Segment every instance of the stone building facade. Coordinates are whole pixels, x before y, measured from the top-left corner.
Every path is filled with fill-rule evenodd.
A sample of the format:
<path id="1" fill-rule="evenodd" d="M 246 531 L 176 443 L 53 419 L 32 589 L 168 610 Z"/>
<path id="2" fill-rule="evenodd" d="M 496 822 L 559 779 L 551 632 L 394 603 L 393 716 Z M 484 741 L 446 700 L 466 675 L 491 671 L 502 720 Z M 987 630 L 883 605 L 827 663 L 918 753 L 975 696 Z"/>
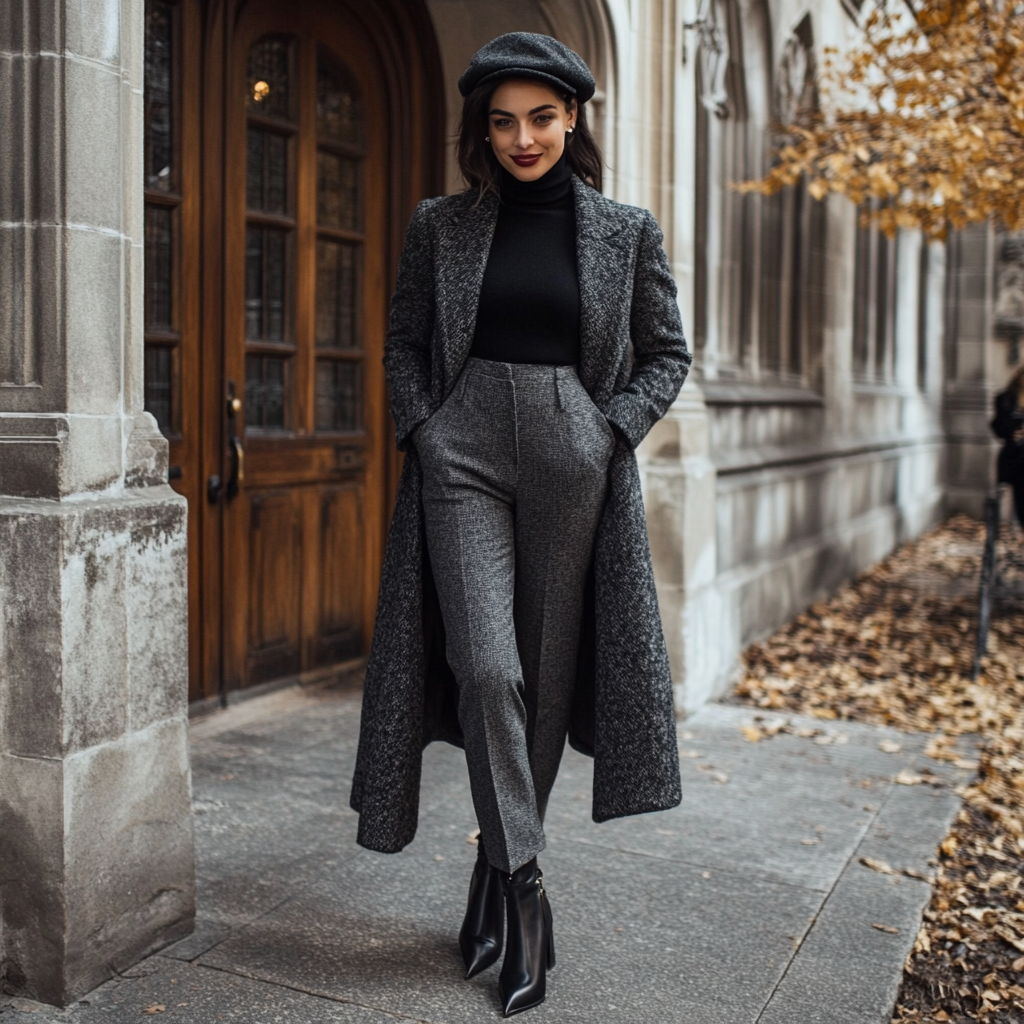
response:
<path id="1" fill-rule="evenodd" d="M 818 204 L 798 188 L 771 199 L 736 193 L 730 183 L 761 174 L 769 161 L 772 125 L 817 102 L 815 77 L 825 46 L 847 46 L 862 14 L 858 0 L 295 0 L 9 0 L 0 9 L 0 923 L 0 983 L 10 990 L 65 1004 L 128 962 L 190 929 L 194 903 L 186 714 L 243 692 L 332 675 L 366 654 L 386 522 L 399 464 L 391 448 L 380 357 L 387 302 L 405 223 L 416 199 L 460 187 L 450 148 L 460 109 L 455 81 L 475 48 L 502 31 L 527 30 L 555 34 L 587 58 L 600 85 L 591 113 L 608 161 L 607 193 L 653 210 L 662 225 L 696 362 L 678 400 L 639 451 L 652 545 L 681 712 L 724 690 L 742 648 L 951 510 L 978 512 L 993 479 L 990 398 L 1021 360 L 1024 247 L 988 228 L 973 228 L 940 247 L 906 231 L 893 241 L 858 226 L 856 209 L 839 197 Z"/>

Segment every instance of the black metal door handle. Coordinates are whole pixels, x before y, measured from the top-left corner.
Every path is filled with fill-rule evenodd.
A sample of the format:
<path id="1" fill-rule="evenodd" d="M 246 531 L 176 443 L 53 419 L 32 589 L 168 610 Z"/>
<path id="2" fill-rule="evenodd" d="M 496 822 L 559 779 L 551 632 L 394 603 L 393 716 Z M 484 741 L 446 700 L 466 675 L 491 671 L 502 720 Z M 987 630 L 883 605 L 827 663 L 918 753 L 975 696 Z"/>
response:
<path id="1" fill-rule="evenodd" d="M 230 500 L 237 496 L 240 484 L 244 481 L 244 449 L 236 430 L 236 419 L 242 408 L 242 402 L 235 394 L 235 386 L 233 381 L 228 381 L 227 411 L 227 426 L 229 453 L 229 474 L 225 489 L 226 498 Z"/>

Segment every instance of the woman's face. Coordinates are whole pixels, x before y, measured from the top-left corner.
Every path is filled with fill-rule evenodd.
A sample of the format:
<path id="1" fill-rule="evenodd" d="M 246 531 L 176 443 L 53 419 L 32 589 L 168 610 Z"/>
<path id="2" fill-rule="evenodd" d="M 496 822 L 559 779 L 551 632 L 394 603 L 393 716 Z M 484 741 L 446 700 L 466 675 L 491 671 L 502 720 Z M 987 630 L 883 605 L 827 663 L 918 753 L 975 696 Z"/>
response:
<path id="1" fill-rule="evenodd" d="M 524 181 L 537 180 L 559 160 L 565 147 L 566 131 L 575 124 L 575 108 L 567 113 L 564 101 L 549 87 L 539 82 L 525 79 L 512 79 L 501 83 L 495 90 L 491 98 L 488 118 L 490 143 L 501 165 L 518 179 Z"/>

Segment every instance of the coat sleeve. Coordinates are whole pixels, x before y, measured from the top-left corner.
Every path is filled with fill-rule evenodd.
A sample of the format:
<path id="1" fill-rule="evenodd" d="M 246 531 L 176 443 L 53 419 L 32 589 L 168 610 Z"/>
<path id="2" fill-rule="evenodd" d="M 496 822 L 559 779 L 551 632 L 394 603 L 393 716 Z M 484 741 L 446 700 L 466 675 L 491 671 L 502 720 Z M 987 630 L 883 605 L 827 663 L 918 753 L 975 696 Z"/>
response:
<path id="1" fill-rule="evenodd" d="M 404 452 L 408 448 L 413 430 L 434 412 L 431 391 L 431 344 L 435 314 L 435 290 L 433 249 L 428 220 L 429 209 L 437 200 L 424 200 L 417 207 L 408 226 L 398 271 L 396 289 L 391 301 L 388 326 L 384 347 L 384 362 L 390 409 L 395 422 L 397 447 Z"/>
<path id="2" fill-rule="evenodd" d="M 632 374 L 628 385 L 613 397 L 606 413 L 607 419 L 622 433 L 633 449 L 639 444 L 676 398 L 693 360 L 685 340 L 676 296 L 677 290 L 662 243 L 663 235 L 653 215 L 644 210 L 645 217 L 638 248 L 630 320 L 630 329 L 634 358 Z"/>

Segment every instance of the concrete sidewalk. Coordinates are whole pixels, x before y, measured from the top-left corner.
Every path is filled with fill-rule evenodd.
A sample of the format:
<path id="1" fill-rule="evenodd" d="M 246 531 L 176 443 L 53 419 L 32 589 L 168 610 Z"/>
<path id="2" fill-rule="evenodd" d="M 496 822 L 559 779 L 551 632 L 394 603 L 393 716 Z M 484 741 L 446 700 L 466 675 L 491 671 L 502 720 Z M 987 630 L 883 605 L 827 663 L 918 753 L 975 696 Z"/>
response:
<path id="1" fill-rule="evenodd" d="M 597 825 L 590 821 L 591 763 L 569 750 L 549 808 L 549 849 L 540 857 L 554 913 L 558 965 L 549 977 L 549 1000 L 523 1020 L 587 1024 L 887 1024 L 903 967 L 931 890 L 924 880 L 876 872 L 858 863 L 865 857 L 928 874 L 930 857 L 960 804 L 951 790 L 966 774 L 923 758 L 924 738 L 873 727 L 789 717 L 794 727 L 818 736 L 783 734 L 751 744 L 739 730 L 753 719 L 751 710 L 711 704 L 679 727 L 685 800 L 675 811 Z M 356 817 L 346 806 L 358 732 L 358 693 L 286 691 L 246 702 L 192 725 L 200 917 L 194 935 L 157 954 L 64 1011 L 0 997 L 0 1016 L 43 1022 L 133 1022 L 148 1014 L 191 1024 L 415 1021 L 472 1024 L 498 1019 L 497 967 L 466 983 L 456 941 L 475 849 L 466 839 L 475 827 L 463 754 L 438 744 L 426 750 L 419 837 L 395 857 L 362 852 L 354 843 Z M 895 785 L 896 773 L 929 767 L 946 785 Z"/>

